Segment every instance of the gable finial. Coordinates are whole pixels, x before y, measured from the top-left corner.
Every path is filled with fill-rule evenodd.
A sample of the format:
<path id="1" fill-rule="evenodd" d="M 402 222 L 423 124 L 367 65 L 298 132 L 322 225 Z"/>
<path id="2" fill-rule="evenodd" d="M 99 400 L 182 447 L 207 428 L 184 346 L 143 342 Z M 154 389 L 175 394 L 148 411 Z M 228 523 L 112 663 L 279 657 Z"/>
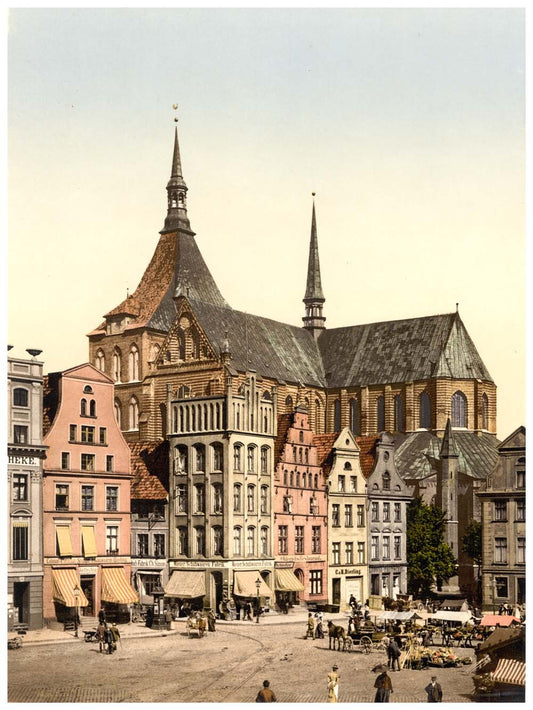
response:
<path id="1" fill-rule="evenodd" d="M 459 302 L 456 302 L 456 313 L 460 312 L 459 311 Z"/>

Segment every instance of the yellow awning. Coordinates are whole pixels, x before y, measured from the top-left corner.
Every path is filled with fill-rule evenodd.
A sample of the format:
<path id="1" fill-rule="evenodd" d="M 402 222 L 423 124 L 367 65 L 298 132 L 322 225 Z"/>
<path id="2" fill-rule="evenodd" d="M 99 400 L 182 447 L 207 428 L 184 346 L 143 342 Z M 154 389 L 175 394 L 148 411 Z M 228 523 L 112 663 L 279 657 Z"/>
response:
<path id="1" fill-rule="evenodd" d="M 81 588 L 79 579 L 75 568 L 66 568 L 62 569 L 52 569 L 52 597 L 54 601 L 59 603 L 68 607 L 84 607 L 88 606 L 88 601 Z M 74 592 L 76 586 L 79 590 L 79 594 L 77 600 Z"/>
<path id="2" fill-rule="evenodd" d="M 190 599 L 200 597 L 206 595 L 205 582 L 205 573 L 202 571 L 185 571 L 175 570 L 172 575 L 165 588 L 165 596 L 183 599 Z"/>
<path id="3" fill-rule="evenodd" d="M 297 591 L 299 592 L 304 591 L 304 587 L 291 569 L 275 569 L 275 589 L 278 591 Z"/>
<path id="4" fill-rule="evenodd" d="M 139 600 L 137 594 L 128 581 L 123 567 L 102 567 L 101 596 L 102 601 L 124 604 L 137 603 Z"/>
<path id="5" fill-rule="evenodd" d="M 82 537 L 83 547 L 83 551 L 84 557 L 97 557 L 97 550 L 95 537 L 94 532 L 94 528 L 91 526 L 81 526 Z"/>
<path id="6" fill-rule="evenodd" d="M 234 571 L 234 594 L 239 596 L 248 597 L 257 597 L 257 591 L 256 580 L 261 579 L 261 584 L 259 588 L 259 597 L 273 597 L 272 589 L 266 584 L 258 571 L 250 570 L 245 571 Z"/>
<path id="7" fill-rule="evenodd" d="M 72 543 L 70 535 L 70 527 L 63 525 L 56 527 L 56 532 L 59 551 L 59 556 L 72 556 L 73 554 Z"/>

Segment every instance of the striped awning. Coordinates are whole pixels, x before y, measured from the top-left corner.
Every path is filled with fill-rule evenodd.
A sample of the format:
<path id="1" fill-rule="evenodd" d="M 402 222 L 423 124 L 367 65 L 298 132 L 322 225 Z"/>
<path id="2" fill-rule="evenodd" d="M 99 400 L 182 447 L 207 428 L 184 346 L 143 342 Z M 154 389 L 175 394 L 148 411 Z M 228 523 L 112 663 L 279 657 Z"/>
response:
<path id="1" fill-rule="evenodd" d="M 110 602 L 120 604 L 126 604 L 137 603 L 139 600 L 137 594 L 130 584 L 126 577 L 125 570 L 121 565 L 116 567 L 102 567 L 101 596 L 102 601 Z"/>
<path id="2" fill-rule="evenodd" d="M 275 589 L 278 591 L 304 591 L 304 587 L 291 569 L 275 569 Z"/>
<path id="3" fill-rule="evenodd" d="M 175 570 L 164 589 L 164 593 L 166 597 L 173 597 L 181 599 L 192 599 L 206 595 L 205 580 L 205 572 L 199 571 Z"/>
<path id="4" fill-rule="evenodd" d="M 95 537 L 94 532 L 94 528 L 91 526 L 81 526 L 82 539 L 83 545 L 83 553 L 85 558 L 93 557 L 97 557 L 97 550 Z"/>
<path id="5" fill-rule="evenodd" d="M 52 568 L 52 597 L 54 601 L 68 607 L 84 607 L 88 606 L 88 601 L 81 588 L 79 579 L 75 568 L 70 568 L 56 569 Z M 77 587 L 79 591 L 77 598 L 73 591 Z"/>
<path id="6" fill-rule="evenodd" d="M 72 556 L 73 552 L 72 543 L 70 535 L 70 527 L 65 525 L 57 525 L 56 528 L 56 532 L 59 551 L 59 556 Z"/>
<path id="7" fill-rule="evenodd" d="M 525 662 L 513 659 L 500 659 L 495 669 L 492 673 L 492 677 L 495 682 L 517 685 L 525 685 L 525 679 L 526 673 Z"/>
<path id="8" fill-rule="evenodd" d="M 249 570 L 244 571 L 234 571 L 234 594 L 240 596 L 251 598 L 255 598 L 258 594 L 256 583 L 258 579 L 262 582 L 259 587 L 259 597 L 272 597 L 273 593 L 269 586 L 265 583 L 260 574 L 259 571 Z"/>

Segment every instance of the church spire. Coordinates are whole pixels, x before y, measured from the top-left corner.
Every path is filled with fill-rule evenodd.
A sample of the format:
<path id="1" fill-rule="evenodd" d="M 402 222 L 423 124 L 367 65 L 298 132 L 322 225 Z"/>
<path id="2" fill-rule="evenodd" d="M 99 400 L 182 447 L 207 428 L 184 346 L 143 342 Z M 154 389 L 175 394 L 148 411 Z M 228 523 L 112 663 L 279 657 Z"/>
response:
<path id="1" fill-rule="evenodd" d="M 179 230 L 183 230 L 193 234 L 187 214 L 187 187 L 182 175 L 181 159 L 180 154 L 177 127 L 176 125 L 171 175 L 166 187 L 168 204 L 167 214 L 163 228 L 160 233 L 164 233 Z M 176 124 L 178 119 L 174 118 Z"/>
<path id="2" fill-rule="evenodd" d="M 305 305 L 305 315 L 303 318 L 304 328 L 310 331 L 315 339 L 317 339 L 321 331 L 325 329 L 325 318 L 322 314 L 322 308 L 325 301 L 323 294 L 321 282 L 318 244 L 316 223 L 315 204 L 313 199 L 311 231 L 306 289 L 305 296 L 303 300 Z M 316 193 L 312 192 L 313 198 Z"/>

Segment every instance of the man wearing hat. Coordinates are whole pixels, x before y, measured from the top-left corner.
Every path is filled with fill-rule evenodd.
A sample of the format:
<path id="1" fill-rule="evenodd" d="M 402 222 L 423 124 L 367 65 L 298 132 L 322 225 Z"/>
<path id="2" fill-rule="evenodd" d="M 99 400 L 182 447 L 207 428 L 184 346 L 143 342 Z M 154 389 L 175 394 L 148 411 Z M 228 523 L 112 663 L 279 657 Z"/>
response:
<path id="1" fill-rule="evenodd" d="M 390 695 L 393 691 L 391 680 L 387 673 L 388 669 L 386 666 L 379 666 L 372 670 L 377 671 L 381 671 L 379 676 L 376 679 L 374 686 L 377 689 L 374 702 L 389 702 Z"/>
<path id="2" fill-rule="evenodd" d="M 328 673 L 327 680 L 328 695 L 327 702 L 338 702 L 338 690 L 339 676 L 337 672 L 339 667 L 335 664 L 332 668 L 332 672 Z"/>
<path id="3" fill-rule="evenodd" d="M 437 681 L 437 676 L 431 676 L 431 682 L 426 686 L 425 690 L 427 694 L 427 702 L 441 702 L 443 693 L 440 685 Z"/>

